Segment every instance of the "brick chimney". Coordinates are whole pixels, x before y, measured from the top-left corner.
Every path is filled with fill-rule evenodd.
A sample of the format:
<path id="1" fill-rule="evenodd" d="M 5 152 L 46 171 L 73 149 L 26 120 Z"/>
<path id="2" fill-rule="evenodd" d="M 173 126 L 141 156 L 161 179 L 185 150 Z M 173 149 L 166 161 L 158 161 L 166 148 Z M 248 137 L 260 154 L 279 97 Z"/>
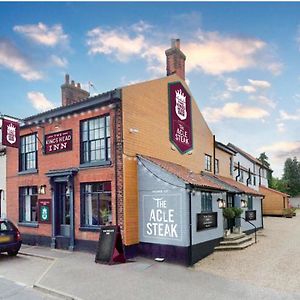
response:
<path id="1" fill-rule="evenodd" d="M 165 51 L 166 57 L 166 64 L 167 76 L 169 76 L 173 74 L 176 74 L 184 80 L 185 80 L 185 63 L 186 57 L 180 49 L 180 39 L 172 39 L 171 42 L 171 48 Z"/>
<path id="2" fill-rule="evenodd" d="M 75 84 L 74 80 L 72 80 L 70 85 L 70 79 L 69 74 L 65 74 L 65 82 L 62 86 L 61 84 L 62 100 L 62 105 L 65 106 L 78 102 L 89 97 L 90 96 L 89 92 L 85 91 L 86 90 L 81 89 L 80 83 Z"/>

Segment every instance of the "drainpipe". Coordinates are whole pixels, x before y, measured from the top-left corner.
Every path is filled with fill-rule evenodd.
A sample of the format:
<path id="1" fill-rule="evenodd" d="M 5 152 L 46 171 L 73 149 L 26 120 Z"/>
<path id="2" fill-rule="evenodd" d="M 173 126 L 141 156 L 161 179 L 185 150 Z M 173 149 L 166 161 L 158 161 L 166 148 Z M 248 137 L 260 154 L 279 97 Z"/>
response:
<path id="1" fill-rule="evenodd" d="M 261 218 L 262 228 L 264 228 L 263 215 L 263 198 L 265 197 L 262 197 L 261 200 Z"/>
<path id="2" fill-rule="evenodd" d="M 235 178 L 236 182 L 237 180 L 240 175 L 240 162 L 238 162 L 238 173 L 236 177 Z"/>
<path id="3" fill-rule="evenodd" d="M 215 135 L 213 135 L 213 173 L 215 176 L 216 172 L 216 168 L 215 164 L 216 156 L 216 150 L 215 152 L 216 144 Z"/>
<path id="4" fill-rule="evenodd" d="M 192 266 L 192 211 L 191 213 L 192 207 L 192 192 L 191 188 L 188 194 L 189 194 L 189 253 L 188 266 Z M 190 188 L 192 187 L 190 186 L 189 186 Z"/>
<path id="5" fill-rule="evenodd" d="M 249 184 L 250 179 L 251 181 L 251 171 L 249 167 L 248 173 L 248 177 L 246 181 L 247 187 Z"/>

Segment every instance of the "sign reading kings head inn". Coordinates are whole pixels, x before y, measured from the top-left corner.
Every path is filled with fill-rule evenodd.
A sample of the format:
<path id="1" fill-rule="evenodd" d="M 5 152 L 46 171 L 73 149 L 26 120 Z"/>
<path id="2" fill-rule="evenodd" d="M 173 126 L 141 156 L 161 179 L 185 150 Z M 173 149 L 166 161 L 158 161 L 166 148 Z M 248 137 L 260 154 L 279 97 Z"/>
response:
<path id="1" fill-rule="evenodd" d="M 191 98 L 181 82 L 176 82 L 172 83 L 169 83 L 169 95 L 170 135 L 170 140 L 173 145 L 183 154 L 189 151 L 193 148 L 192 133 L 192 128 L 191 105 Z"/>

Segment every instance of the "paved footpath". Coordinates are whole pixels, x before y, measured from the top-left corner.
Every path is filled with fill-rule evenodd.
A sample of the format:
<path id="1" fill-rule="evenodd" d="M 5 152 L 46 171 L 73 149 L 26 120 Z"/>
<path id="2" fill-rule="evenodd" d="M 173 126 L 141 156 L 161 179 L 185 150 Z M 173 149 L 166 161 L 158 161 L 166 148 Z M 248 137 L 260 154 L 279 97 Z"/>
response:
<path id="1" fill-rule="evenodd" d="M 195 269 L 200 271 L 218 275 L 235 280 L 241 280 L 257 286 L 271 288 L 283 291 L 300 293 L 300 210 L 298 210 L 297 216 L 292 218 L 272 217 L 264 217 L 264 223 L 265 229 L 258 232 L 258 242 L 249 248 L 239 251 L 216 252 L 196 264 Z"/>
<path id="2" fill-rule="evenodd" d="M 129 300 L 154 299 L 172 299 L 231 300 L 251 299 L 260 300 L 300 300 L 299 274 L 300 260 L 294 258 L 300 250 L 299 217 L 291 219 L 277 218 L 266 218 L 265 222 L 266 228 L 259 236 L 259 243 L 241 252 L 215 253 L 198 263 L 195 267 L 191 268 L 165 263 L 161 263 L 142 258 L 137 258 L 128 263 L 110 266 L 95 263 L 93 254 L 78 252 L 70 252 L 41 247 L 22 246 L 21 253 L 18 257 L 9 257 L 5 255 L 0 255 L 0 277 L 19 282 L 34 289 L 59 298 L 68 299 L 102 299 L 106 300 L 115 299 Z M 273 280 L 276 282 L 270 285 L 266 284 Z M 289 233 L 293 227 L 294 234 Z M 17 299 L 27 299 L 21 297 Z"/>

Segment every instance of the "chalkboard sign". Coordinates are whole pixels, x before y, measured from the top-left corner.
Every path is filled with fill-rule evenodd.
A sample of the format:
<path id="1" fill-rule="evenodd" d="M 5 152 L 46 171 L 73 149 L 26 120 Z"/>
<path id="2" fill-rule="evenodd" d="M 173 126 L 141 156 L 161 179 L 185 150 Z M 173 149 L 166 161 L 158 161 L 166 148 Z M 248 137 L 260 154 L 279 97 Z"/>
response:
<path id="1" fill-rule="evenodd" d="M 245 217 L 246 221 L 249 221 L 256 220 L 256 210 L 249 210 L 245 212 Z"/>
<path id="2" fill-rule="evenodd" d="M 125 262 L 124 248 L 121 235 L 119 226 L 103 226 L 100 231 L 99 240 L 95 260 L 96 263 L 111 264 L 118 262 L 120 263 Z"/>
<path id="3" fill-rule="evenodd" d="M 214 228 L 218 226 L 217 221 L 217 212 L 211 212 L 207 213 L 203 213 L 197 214 L 197 231 L 206 230 L 204 229 Z"/>

